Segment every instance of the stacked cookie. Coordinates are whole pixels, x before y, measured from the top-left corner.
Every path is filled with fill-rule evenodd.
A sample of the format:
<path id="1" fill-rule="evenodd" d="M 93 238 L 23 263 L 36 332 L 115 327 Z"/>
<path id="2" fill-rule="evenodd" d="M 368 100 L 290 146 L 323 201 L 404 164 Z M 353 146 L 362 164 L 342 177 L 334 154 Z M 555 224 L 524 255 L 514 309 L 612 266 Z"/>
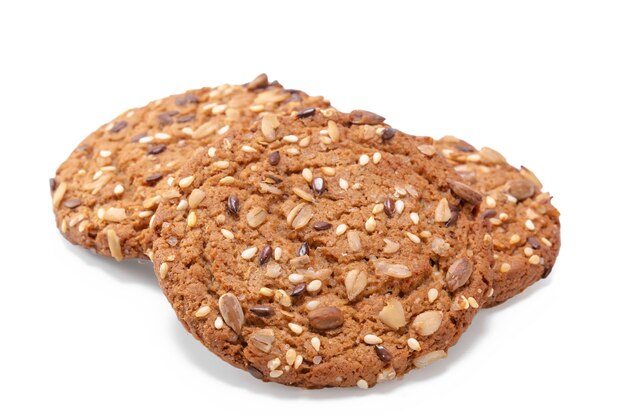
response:
<path id="1" fill-rule="evenodd" d="M 115 259 L 150 257 L 162 289 L 186 329 L 219 357 L 263 380 L 310 388 L 349 386 L 370 387 L 445 357 L 480 308 L 499 304 L 550 273 L 560 247 L 559 214 L 531 170 L 509 166 L 501 154 L 487 147 L 479 151 L 467 143 L 449 136 L 437 141 L 402 133 L 384 123 L 384 118 L 368 111 L 339 112 L 325 99 L 286 88 L 262 75 L 247 84 L 205 88 L 162 99 L 125 113 L 88 136 L 59 168 L 50 186 L 58 228 L 69 241 Z"/>

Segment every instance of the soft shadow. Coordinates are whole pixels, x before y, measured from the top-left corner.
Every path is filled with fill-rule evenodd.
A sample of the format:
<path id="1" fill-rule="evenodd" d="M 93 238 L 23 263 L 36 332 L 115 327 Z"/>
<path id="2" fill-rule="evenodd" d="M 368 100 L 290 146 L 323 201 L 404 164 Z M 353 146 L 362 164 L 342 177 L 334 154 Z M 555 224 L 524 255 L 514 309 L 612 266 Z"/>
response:
<path id="1" fill-rule="evenodd" d="M 101 256 L 81 247 L 72 244 L 66 241 L 64 241 L 67 250 L 80 259 L 88 266 L 102 270 L 108 275 L 114 277 L 117 282 L 128 284 L 138 284 L 156 290 L 161 291 L 154 274 L 151 261 L 146 260 L 130 259 L 119 262 L 112 258 Z"/>

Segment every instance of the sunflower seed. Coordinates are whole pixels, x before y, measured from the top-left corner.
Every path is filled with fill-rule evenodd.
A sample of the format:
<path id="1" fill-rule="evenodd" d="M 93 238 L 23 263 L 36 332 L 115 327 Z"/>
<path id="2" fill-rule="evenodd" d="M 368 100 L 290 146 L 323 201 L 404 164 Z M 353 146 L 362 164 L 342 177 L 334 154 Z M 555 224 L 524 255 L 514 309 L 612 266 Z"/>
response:
<path id="1" fill-rule="evenodd" d="M 482 200 L 482 194 L 476 191 L 469 186 L 463 183 L 456 181 L 452 180 L 448 180 L 448 183 L 453 193 L 463 200 L 473 205 L 479 204 Z"/>
<path id="2" fill-rule="evenodd" d="M 240 334 L 242 328 L 244 323 L 244 314 L 238 299 L 233 293 L 226 293 L 221 296 L 218 302 L 221 315 L 224 321 L 235 333 Z"/>
<path id="3" fill-rule="evenodd" d="M 308 316 L 311 327 L 318 330 L 329 330 L 337 328 L 343 325 L 344 319 L 343 314 L 339 308 L 330 306 L 332 307 L 326 307 L 318 308 L 309 312 Z"/>
<path id="4" fill-rule="evenodd" d="M 275 340 L 273 330 L 269 329 L 259 329 L 252 333 L 248 340 L 248 342 L 261 351 L 265 353 L 269 353 Z"/>
<path id="5" fill-rule="evenodd" d="M 354 124 L 361 124 L 372 125 L 379 124 L 384 122 L 385 118 L 372 112 L 367 111 L 363 110 L 355 110 L 350 113 L 350 121 Z"/>
<path id="6" fill-rule="evenodd" d="M 449 290 L 454 291 L 459 288 L 466 284 L 472 274 L 473 270 L 473 264 L 466 258 L 462 257 L 453 262 L 448 269 L 446 276 L 446 283 Z"/>

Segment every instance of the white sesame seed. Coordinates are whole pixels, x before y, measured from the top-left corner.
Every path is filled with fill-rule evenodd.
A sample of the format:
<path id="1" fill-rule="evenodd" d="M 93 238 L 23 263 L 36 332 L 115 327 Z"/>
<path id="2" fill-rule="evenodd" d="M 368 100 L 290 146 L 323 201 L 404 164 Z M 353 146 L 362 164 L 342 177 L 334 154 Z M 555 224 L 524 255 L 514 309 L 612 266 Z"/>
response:
<path id="1" fill-rule="evenodd" d="M 98 170 L 93 176 L 93 180 L 97 180 L 99 178 L 103 175 L 103 171 L 102 170 Z"/>
<path id="2" fill-rule="evenodd" d="M 214 323 L 214 327 L 217 329 L 222 329 L 224 324 L 223 320 L 221 316 L 218 316 L 215 321 Z"/>
<path id="3" fill-rule="evenodd" d="M 382 339 L 377 336 L 373 334 L 368 334 L 364 336 L 364 342 L 369 345 L 375 345 L 380 344 L 383 342 Z"/>
<path id="4" fill-rule="evenodd" d="M 368 164 L 370 159 L 368 155 L 364 154 L 362 154 L 359 158 L 358 163 L 359 165 L 364 166 Z"/>
<path id="5" fill-rule="evenodd" d="M 264 105 L 260 104 L 256 104 L 258 105 L 253 105 L 249 107 L 249 109 L 250 111 L 258 113 L 263 111 L 264 109 Z"/>
<path id="6" fill-rule="evenodd" d="M 270 288 L 264 287 L 262 287 L 259 291 L 260 294 L 267 297 L 272 297 L 274 296 L 274 292 Z"/>
<path id="7" fill-rule="evenodd" d="M 487 196 L 485 199 L 485 200 L 487 207 L 491 208 L 495 208 L 496 206 L 496 202 L 494 198 L 490 196 Z"/>
<path id="8" fill-rule="evenodd" d="M 534 252 L 533 249 L 529 247 L 525 247 L 524 250 L 524 254 L 529 257 L 533 255 Z"/>
<path id="9" fill-rule="evenodd" d="M 325 167 L 321 167 L 320 169 L 323 174 L 327 176 L 333 176 L 337 173 L 336 172 L 335 168 L 331 167 L 323 166 Z"/>
<path id="10" fill-rule="evenodd" d="M 294 143 L 298 142 L 299 138 L 297 136 L 293 135 L 286 135 L 288 136 L 284 136 L 282 140 L 287 142 L 290 143 Z"/>
<path id="11" fill-rule="evenodd" d="M 480 155 L 481 154 L 472 154 L 467 157 L 467 161 L 474 162 L 479 162 L 481 158 Z"/>
<path id="12" fill-rule="evenodd" d="M 315 293 L 319 291 L 321 289 L 322 285 L 322 281 L 318 279 L 311 281 L 307 286 L 306 288 L 308 293 Z"/>
<path id="13" fill-rule="evenodd" d="M 214 161 L 213 166 L 219 169 L 225 169 L 229 167 L 229 162 L 226 160 L 221 160 L 216 162 L 215 163 Z"/>
<path id="14" fill-rule="evenodd" d="M 209 147 L 207 153 L 210 158 L 215 157 L 216 153 L 216 148 L 214 147 Z"/>
<path id="15" fill-rule="evenodd" d="M 154 212 L 151 210 L 143 210 L 138 212 L 138 216 L 141 218 L 146 218 L 151 216 Z"/>
<path id="16" fill-rule="evenodd" d="M 303 362 L 303 356 L 301 355 L 297 355 L 294 364 L 294 369 L 298 369 Z"/>
<path id="17" fill-rule="evenodd" d="M 167 182 L 168 186 L 172 186 L 173 185 L 175 181 L 174 177 L 170 176 L 167 178 Z"/>
<path id="18" fill-rule="evenodd" d="M 164 279 L 167 275 L 169 268 L 168 264 L 165 262 L 161 264 L 159 268 L 159 275 L 160 279 Z"/>
<path id="19" fill-rule="evenodd" d="M 193 176 L 188 176 L 184 178 L 179 181 L 179 186 L 182 188 L 186 188 L 190 186 L 193 182 L 194 180 L 194 176 L 192 175 Z"/>
<path id="20" fill-rule="evenodd" d="M 317 337 L 313 337 L 311 340 L 311 344 L 315 351 L 319 352 L 321 344 L 321 342 L 319 338 Z"/>
<path id="21" fill-rule="evenodd" d="M 342 235 L 346 232 L 348 228 L 346 224 L 339 224 L 336 229 L 336 230 L 335 234 L 339 236 Z"/>
<path id="22" fill-rule="evenodd" d="M 124 192 L 124 188 L 121 184 L 117 184 L 114 188 L 113 193 L 116 195 L 120 195 Z"/>
<path id="23" fill-rule="evenodd" d="M 243 250 L 241 254 L 241 257 L 244 259 L 248 260 L 252 259 L 257 252 L 258 250 L 258 248 L 253 246 L 254 247 L 249 247 Z"/>
<path id="24" fill-rule="evenodd" d="M 284 151 L 289 155 L 298 155 L 300 154 L 300 150 L 297 148 L 289 147 L 291 148 L 288 148 Z"/>
<path id="25" fill-rule="evenodd" d="M 101 150 L 99 154 L 101 155 L 99 156 L 106 158 L 111 156 L 112 152 L 108 150 Z"/>
<path id="26" fill-rule="evenodd" d="M 288 279 L 291 283 L 296 284 L 297 284 L 303 281 L 304 280 L 304 276 L 300 274 L 294 273 L 293 273 L 288 276 Z"/>
<path id="27" fill-rule="evenodd" d="M 146 144 L 151 142 L 155 139 L 154 138 L 153 136 L 144 136 L 139 139 L 138 142 L 142 144 Z"/>
<path id="28" fill-rule="evenodd" d="M 272 378 L 277 378 L 283 375 L 284 372 L 281 370 L 272 370 L 269 375 Z"/>
<path id="29" fill-rule="evenodd" d="M 230 176 L 226 176 L 219 180 L 219 184 L 224 185 L 229 185 L 234 183 L 235 181 L 234 177 Z"/>
<path id="30" fill-rule="evenodd" d="M 282 255 L 282 248 L 278 247 L 277 246 L 274 250 L 274 260 L 276 261 L 280 260 L 280 259 Z"/>
<path id="31" fill-rule="evenodd" d="M 339 184 L 340 188 L 344 190 L 348 190 L 349 186 L 349 184 L 346 179 L 340 178 L 339 180 Z"/>
<path id="32" fill-rule="evenodd" d="M 420 217 L 419 219 L 419 214 L 415 212 L 411 212 L 409 216 L 413 224 L 417 225 L 419 223 Z"/>
<path id="33" fill-rule="evenodd" d="M 409 348 L 415 351 L 417 351 L 421 350 L 421 347 L 419 341 L 418 341 L 414 338 L 410 338 L 407 340 L 407 344 Z"/>
<path id="34" fill-rule="evenodd" d="M 529 259 L 529 263 L 534 265 L 538 265 L 541 261 L 541 258 L 537 255 L 532 255 Z"/>
<path id="35" fill-rule="evenodd" d="M 299 325 L 295 323 L 288 323 L 288 326 L 290 330 L 296 334 L 300 335 L 303 331 L 303 328 Z"/>
<path id="36" fill-rule="evenodd" d="M 219 104 L 212 107 L 211 111 L 213 115 L 218 115 L 223 113 L 226 111 L 227 105 L 223 104 Z"/>
<path id="37" fill-rule="evenodd" d="M 374 164 L 378 164 L 381 161 L 382 157 L 381 153 L 379 152 L 375 152 L 372 157 L 372 160 Z"/>
<path id="38" fill-rule="evenodd" d="M 501 264 L 500 271 L 502 273 L 506 273 L 510 271 L 511 267 L 512 266 L 508 263 L 505 262 Z"/>
<path id="39" fill-rule="evenodd" d="M 526 219 L 525 226 L 526 228 L 531 231 L 534 231 L 536 228 L 533 221 L 529 219 L 527 221 Z"/>
<path id="40" fill-rule="evenodd" d="M 172 137 L 169 134 L 161 132 L 154 134 L 154 138 L 158 140 L 166 140 Z"/>
<path id="41" fill-rule="evenodd" d="M 188 227 L 193 227 L 196 225 L 197 221 L 197 217 L 195 211 L 191 211 L 188 216 L 187 221 L 187 222 Z"/>
<path id="42" fill-rule="evenodd" d="M 510 239 L 509 243 L 512 245 L 514 245 L 520 242 L 521 239 L 520 235 L 516 234 L 513 234 Z"/>
<path id="43" fill-rule="evenodd" d="M 365 228 L 368 233 L 372 233 L 376 228 L 376 221 L 373 216 L 370 216 L 365 223 Z"/>
<path id="44" fill-rule="evenodd" d="M 210 307 L 206 305 L 202 306 L 195 312 L 195 317 L 202 318 L 200 317 L 204 317 L 208 315 L 210 311 Z"/>
<path id="45" fill-rule="evenodd" d="M 186 210 L 188 207 L 188 201 L 185 199 L 181 199 L 177 206 L 176 210 L 181 211 Z"/>
<path id="46" fill-rule="evenodd" d="M 428 292 L 428 301 L 431 303 L 435 301 L 437 299 L 438 295 L 438 290 L 435 288 L 431 288 Z"/>
<path id="47" fill-rule="evenodd" d="M 285 354 L 285 358 L 286 362 L 289 366 L 293 365 L 297 356 L 296 350 L 292 348 L 290 348 Z"/>
<path id="48" fill-rule="evenodd" d="M 241 148 L 243 152 L 250 153 L 254 153 L 258 151 L 254 148 L 248 145 L 243 145 Z"/>
<path id="49" fill-rule="evenodd" d="M 190 127 L 185 127 L 181 129 L 181 132 L 189 136 L 193 135 L 194 133 L 193 129 Z"/>
<path id="50" fill-rule="evenodd" d="M 309 301 L 306 306 L 307 310 L 311 311 L 317 308 L 319 305 L 320 304 L 319 301 L 315 300 L 311 300 L 313 301 Z"/>
<path id="51" fill-rule="evenodd" d="M 416 235 L 412 233 L 408 232 L 405 232 L 406 236 L 413 242 L 416 244 L 422 243 L 421 242 L 420 238 Z"/>
<path id="52" fill-rule="evenodd" d="M 313 178 L 313 174 L 311 170 L 307 168 L 306 168 L 302 170 L 302 175 L 304 179 L 308 182 L 311 182 Z"/>
<path id="53" fill-rule="evenodd" d="M 383 211 L 384 207 L 385 206 L 381 203 L 379 203 L 373 206 L 372 212 L 373 214 L 377 214 Z"/>
<path id="54" fill-rule="evenodd" d="M 227 125 L 223 127 L 218 130 L 218 134 L 220 135 L 224 135 L 229 130 L 230 126 Z"/>
<path id="55" fill-rule="evenodd" d="M 234 235 L 230 230 L 224 229 L 219 230 L 221 231 L 222 235 L 226 238 L 230 240 L 234 239 Z"/>
<path id="56" fill-rule="evenodd" d="M 398 215 L 402 214 L 403 210 L 404 212 L 405 205 L 403 201 L 401 200 L 397 200 L 395 203 L 395 210 Z"/>
<path id="57" fill-rule="evenodd" d="M 479 304 L 478 303 L 474 297 L 468 297 L 467 299 L 469 304 L 471 307 L 476 309 L 479 308 Z"/>
<path id="58" fill-rule="evenodd" d="M 552 247 L 552 244 L 547 238 L 543 237 L 542 236 L 541 241 L 542 243 L 548 247 Z"/>
<path id="59" fill-rule="evenodd" d="M 363 379 L 359 379 L 356 384 L 357 386 L 358 387 L 362 389 L 368 389 L 369 387 L 367 381 L 366 381 Z"/>

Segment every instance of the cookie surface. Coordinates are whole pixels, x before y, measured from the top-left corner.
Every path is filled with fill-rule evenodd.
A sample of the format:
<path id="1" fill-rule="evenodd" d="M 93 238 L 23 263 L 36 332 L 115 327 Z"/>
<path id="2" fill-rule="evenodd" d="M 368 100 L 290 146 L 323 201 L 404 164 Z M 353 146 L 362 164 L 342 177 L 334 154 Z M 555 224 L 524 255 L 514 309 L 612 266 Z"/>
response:
<path id="1" fill-rule="evenodd" d="M 478 209 L 481 218 L 491 226 L 490 233 L 493 239 L 494 259 L 494 274 L 493 292 L 485 306 L 493 306 L 503 302 L 519 293 L 537 281 L 548 276 L 554 264 L 560 248 L 560 231 L 559 212 L 551 203 L 551 196 L 547 193 L 542 192 L 542 184 L 531 171 L 525 168 L 517 169 L 508 164 L 503 156 L 491 148 L 484 148 L 479 151 L 469 144 L 454 137 L 448 136 L 436 141 L 435 145 L 452 164 L 465 181 L 485 196 Z"/>
<path id="2" fill-rule="evenodd" d="M 331 108 L 295 115 L 260 114 L 247 130 L 235 130 L 232 140 L 215 139 L 208 149 L 202 149 L 179 171 L 174 187 L 185 201 L 181 204 L 177 198 L 162 202 L 155 216 L 154 266 L 163 290 L 186 329 L 222 359 L 260 379 L 309 388 L 340 386 L 370 387 L 446 356 L 447 349 L 456 342 L 486 299 L 491 286 L 491 248 L 481 221 L 476 221 L 470 202 L 477 193 L 466 188 L 460 198 L 448 185 L 461 179 L 436 151 L 431 140 L 409 136 L 383 125 L 383 118 L 360 110 L 344 115 Z"/>
<path id="3" fill-rule="evenodd" d="M 144 258 L 149 256 L 152 237 L 148 225 L 160 201 L 169 198 L 177 198 L 177 193 L 170 186 L 173 175 L 193 153 L 195 149 L 217 136 L 227 137 L 231 135 L 228 130 L 257 117 L 258 113 L 265 111 L 288 114 L 312 106 L 327 106 L 322 97 L 310 97 L 299 91 L 283 89 L 278 83 L 268 84 L 266 75 L 261 75 L 250 83 L 243 85 L 225 85 L 215 88 L 202 88 L 151 102 L 147 106 L 127 111 L 89 135 L 57 170 L 55 178 L 51 180 L 54 213 L 58 227 L 69 241 L 118 260 L 125 258 Z"/>

